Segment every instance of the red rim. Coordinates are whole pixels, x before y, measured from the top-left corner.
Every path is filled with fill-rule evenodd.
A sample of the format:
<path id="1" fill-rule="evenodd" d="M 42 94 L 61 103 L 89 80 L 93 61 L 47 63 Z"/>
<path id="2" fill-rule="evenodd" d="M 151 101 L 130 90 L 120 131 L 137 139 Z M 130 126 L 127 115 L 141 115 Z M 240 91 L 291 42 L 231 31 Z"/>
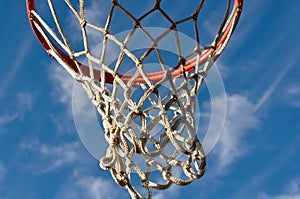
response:
<path id="1" fill-rule="evenodd" d="M 32 11 L 36 11 L 35 2 L 34 0 L 26 0 L 28 15 L 31 26 L 36 36 L 42 45 L 51 57 L 53 57 L 50 51 L 51 49 L 50 44 L 55 50 L 61 59 L 71 68 L 77 73 L 79 72 L 77 67 L 74 61 L 48 38 L 47 38 L 51 43 L 47 43 L 47 41 L 42 35 L 37 28 L 34 23 L 35 22 L 39 23 L 38 19 L 32 14 Z M 217 44 L 215 49 L 211 48 L 205 50 L 200 56 L 199 65 L 203 64 L 208 59 L 210 54 L 214 51 L 218 51 L 221 47 L 229 38 L 231 33 L 235 28 L 237 24 L 241 14 L 243 4 L 243 0 L 235 0 L 234 6 L 232 11 L 235 16 L 236 17 L 232 17 L 226 28 L 226 30 L 222 37 Z M 165 71 L 156 72 L 147 74 L 147 76 L 151 82 L 157 82 L 161 80 L 165 77 Z M 197 57 L 194 57 L 186 62 L 184 69 L 185 71 L 190 72 L 194 70 L 196 66 L 197 61 Z M 119 77 L 126 83 L 132 79 L 132 75 L 126 74 L 118 74 L 118 78 Z M 138 85 L 142 83 L 146 83 L 144 78 L 140 75 L 133 81 L 133 85 Z M 83 74 L 89 76 L 89 67 L 83 64 L 79 63 Z M 113 75 L 109 73 L 105 73 L 105 77 L 106 83 L 113 83 L 114 79 Z M 182 75 L 183 69 L 179 67 L 179 68 L 175 70 L 171 73 L 174 78 Z M 100 71 L 94 69 L 94 77 L 100 80 Z"/>

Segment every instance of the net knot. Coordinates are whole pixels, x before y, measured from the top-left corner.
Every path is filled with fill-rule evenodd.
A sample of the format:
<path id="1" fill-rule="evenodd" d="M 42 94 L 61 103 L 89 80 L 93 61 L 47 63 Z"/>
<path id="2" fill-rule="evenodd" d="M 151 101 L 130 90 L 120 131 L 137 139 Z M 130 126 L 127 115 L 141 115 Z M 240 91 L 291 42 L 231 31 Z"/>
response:
<path id="1" fill-rule="evenodd" d="M 170 172 L 171 171 L 165 170 L 163 172 L 162 170 L 162 175 L 165 180 L 169 181 L 171 176 L 172 176 Z"/>
<path id="2" fill-rule="evenodd" d="M 195 21 L 197 21 L 199 14 L 200 13 L 195 13 L 192 15 L 192 19 Z"/>
<path id="3" fill-rule="evenodd" d="M 114 146 L 118 146 L 120 143 L 120 138 L 117 136 L 112 136 L 111 141 L 110 139 L 110 144 Z"/>
<path id="4" fill-rule="evenodd" d="M 202 70 L 200 70 L 199 73 L 200 76 L 204 78 L 208 77 L 206 76 L 208 75 L 206 71 Z"/>
<path id="5" fill-rule="evenodd" d="M 87 21 L 85 19 L 81 19 L 80 22 L 81 27 L 85 27 L 87 23 Z"/>
<path id="6" fill-rule="evenodd" d="M 118 5 L 118 0 L 112 0 L 112 4 L 113 6 Z"/>
<path id="7" fill-rule="evenodd" d="M 134 28 L 140 28 L 141 27 L 140 22 L 140 21 L 135 20 L 134 23 Z"/>

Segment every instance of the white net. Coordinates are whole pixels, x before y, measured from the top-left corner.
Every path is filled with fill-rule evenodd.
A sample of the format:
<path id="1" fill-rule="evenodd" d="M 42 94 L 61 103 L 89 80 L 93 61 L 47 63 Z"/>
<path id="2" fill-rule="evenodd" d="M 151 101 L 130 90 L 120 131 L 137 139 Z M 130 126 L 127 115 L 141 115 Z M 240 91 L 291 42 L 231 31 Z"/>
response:
<path id="1" fill-rule="evenodd" d="M 151 198 L 153 189 L 168 189 L 172 184 L 186 185 L 199 178 L 204 174 L 206 162 L 205 154 L 198 138 L 195 121 L 196 101 L 196 96 L 210 68 L 225 47 L 234 29 L 239 16 L 242 1 L 236 1 L 230 15 L 231 1 L 229 0 L 225 9 L 225 16 L 220 20 L 221 25 L 212 43 L 204 47 L 200 47 L 199 23 L 199 17 L 205 1 L 193 1 L 188 5 L 191 11 L 180 17 L 171 15 L 167 10 L 171 5 L 162 0 L 147 1 L 143 6 L 136 10 L 131 10 L 130 2 L 113 0 L 108 4 L 105 23 L 98 25 L 89 20 L 90 13 L 86 13 L 86 2 L 82 0 L 75 1 L 65 0 L 64 4 L 72 14 L 79 28 L 81 39 L 74 41 L 75 33 L 64 28 L 56 8 L 52 0 L 47 0 L 51 15 L 51 19 L 44 19 L 34 9 L 30 9 L 30 16 L 33 27 L 38 37 L 50 55 L 54 57 L 83 87 L 100 114 L 105 131 L 105 137 L 109 145 L 106 155 L 100 159 L 100 167 L 110 171 L 116 183 L 128 190 L 132 198 Z M 187 52 L 178 32 L 179 27 L 188 28 L 193 32 L 194 46 Z M 165 38 L 172 36 L 176 52 L 169 56 L 176 56 L 176 63 L 169 67 L 168 54 L 160 47 L 167 44 Z M 137 34 L 143 34 L 143 49 L 135 52 L 130 47 L 135 40 Z M 160 31 L 154 33 L 145 27 L 148 22 L 154 23 L 155 19 L 163 21 Z M 126 34 L 121 37 L 116 36 L 117 27 L 129 22 Z M 133 185 L 136 178 L 145 191 L 136 189 Z M 110 60 L 112 49 L 117 58 Z M 101 48 L 95 49 L 95 43 L 101 43 Z M 75 47 L 74 43 L 80 43 L 81 49 Z M 151 63 L 157 63 L 155 70 L 151 67 Z M 129 74 L 121 74 L 129 70 Z M 84 59 L 86 64 L 81 64 Z"/>

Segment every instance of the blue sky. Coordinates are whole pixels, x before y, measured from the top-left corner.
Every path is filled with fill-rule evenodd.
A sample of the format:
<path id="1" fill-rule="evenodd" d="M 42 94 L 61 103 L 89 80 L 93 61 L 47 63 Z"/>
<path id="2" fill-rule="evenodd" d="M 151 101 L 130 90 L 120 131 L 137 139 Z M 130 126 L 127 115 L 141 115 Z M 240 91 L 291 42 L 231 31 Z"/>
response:
<path id="1" fill-rule="evenodd" d="M 300 29 L 297 22 L 300 17 L 300 2 L 294 1 L 246 0 L 241 21 L 229 45 L 219 59 L 217 64 L 221 71 L 226 89 L 227 103 L 226 121 L 219 141 L 208 157 L 207 171 L 203 178 L 186 187 L 173 186 L 170 190 L 156 193 L 155 199 L 167 198 L 229 199 L 300 199 L 300 144 L 300 78 L 299 42 Z M 128 198 L 127 192 L 115 185 L 109 173 L 101 170 L 98 165 L 98 161 L 94 159 L 82 144 L 76 131 L 72 113 L 72 93 L 73 81 L 69 76 L 55 61 L 48 57 L 34 36 L 27 20 L 25 2 L 11 1 L 7 2 L 1 1 L 3 21 L 0 34 L 0 71 L 1 76 L 0 85 L 0 199 L 62 199 L 75 199 L 79 198 L 102 199 Z M 214 28 L 207 25 L 207 29 Z"/>

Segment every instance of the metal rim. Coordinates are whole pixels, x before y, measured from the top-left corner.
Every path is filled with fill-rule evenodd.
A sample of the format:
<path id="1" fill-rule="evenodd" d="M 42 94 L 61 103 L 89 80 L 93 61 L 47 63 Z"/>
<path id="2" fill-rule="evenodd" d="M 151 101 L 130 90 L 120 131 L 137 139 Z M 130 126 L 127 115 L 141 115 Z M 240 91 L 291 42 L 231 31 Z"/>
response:
<path id="1" fill-rule="evenodd" d="M 172 69 L 171 74 L 173 78 L 175 78 L 182 75 L 183 71 L 190 72 L 194 70 L 196 65 L 198 64 L 200 65 L 206 62 L 211 56 L 212 53 L 215 60 L 222 52 L 226 46 L 239 20 L 242 10 L 243 0 L 235 0 L 233 8 L 231 14 L 232 17 L 229 18 L 224 28 L 223 34 L 215 46 L 207 49 L 202 52 L 199 59 L 197 56 L 189 60 L 185 63 L 184 68 L 180 67 L 176 69 Z M 47 52 L 50 57 L 55 57 L 51 48 L 53 48 L 63 62 L 67 64 L 75 73 L 79 72 L 74 60 L 72 59 L 56 45 L 54 43 L 48 36 L 44 37 L 47 34 L 42 34 L 38 29 L 34 23 L 39 23 L 38 19 L 32 14 L 33 11 L 36 12 L 35 1 L 33 0 L 26 0 L 29 21 L 34 33 L 39 41 Z M 157 82 L 161 80 L 165 77 L 165 72 L 163 71 L 146 74 L 151 82 Z M 83 74 L 89 76 L 89 67 L 81 63 L 79 63 L 81 69 Z M 124 74 L 117 74 L 125 83 L 129 81 L 132 77 L 132 75 Z M 106 72 L 105 77 L 106 83 L 113 83 L 114 78 L 112 74 Z M 146 82 L 142 76 L 139 76 L 134 80 L 133 85 L 138 85 Z M 100 80 L 100 71 L 94 69 L 94 74 L 96 79 Z"/>

